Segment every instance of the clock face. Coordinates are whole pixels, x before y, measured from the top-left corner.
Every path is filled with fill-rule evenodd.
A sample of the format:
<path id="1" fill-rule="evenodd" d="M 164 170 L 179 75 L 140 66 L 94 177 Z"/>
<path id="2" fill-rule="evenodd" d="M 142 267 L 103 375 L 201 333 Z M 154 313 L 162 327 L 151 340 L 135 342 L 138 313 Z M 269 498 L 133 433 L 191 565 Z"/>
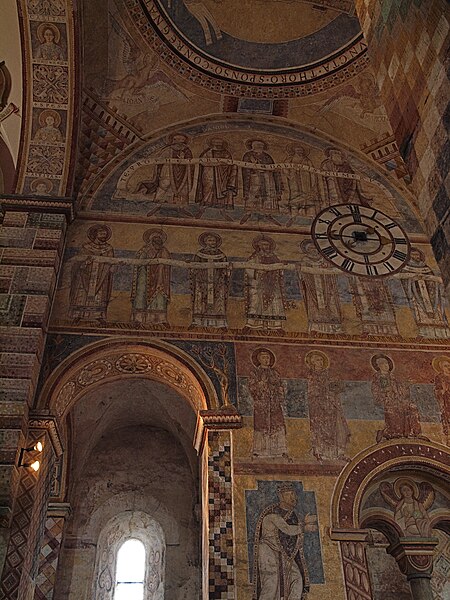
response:
<path id="1" fill-rule="evenodd" d="M 401 226 L 385 214 L 376 209 L 354 204 L 343 204 L 328 207 L 316 216 L 312 226 L 312 236 L 317 247 L 324 257 L 345 272 L 360 276 L 381 277 L 397 272 L 404 266 L 409 257 L 410 245 L 407 237 Z"/>

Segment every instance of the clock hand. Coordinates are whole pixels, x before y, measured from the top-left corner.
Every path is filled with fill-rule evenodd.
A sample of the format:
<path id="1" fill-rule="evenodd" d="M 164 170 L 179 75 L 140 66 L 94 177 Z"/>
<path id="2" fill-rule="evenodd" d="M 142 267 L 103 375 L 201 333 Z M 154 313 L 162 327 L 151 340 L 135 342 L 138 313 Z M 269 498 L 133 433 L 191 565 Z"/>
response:
<path id="1" fill-rule="evenodd" d="M 380 238 L 368 238 L 363 241 L 379 241 L 381 245 L 385 245 L 391 243 L 390 239 L 383 236 L 378 237 Z M 339 233 L 333 233 L 333 231 L 330 235 L 330 238 L 336 240 L 344 238 L 355 240 L 355 242 L 360 241 L 355 239 L 353 236 L 343 235 L 337 234 Z"/>

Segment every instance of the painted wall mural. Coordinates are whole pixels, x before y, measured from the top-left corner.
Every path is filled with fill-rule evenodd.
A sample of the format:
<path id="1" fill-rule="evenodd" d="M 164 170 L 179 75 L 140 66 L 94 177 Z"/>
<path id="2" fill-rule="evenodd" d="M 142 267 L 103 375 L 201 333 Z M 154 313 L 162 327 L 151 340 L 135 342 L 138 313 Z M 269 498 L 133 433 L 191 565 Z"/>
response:
<path id="1" fill-rule="evenodd" d="M 236 117 L 228 120 L 216 119 L 185 127 L 147 143 L 117 167 L 104 183 L 91 190 L 84 202 L 84 209 L 96 212 L 106 210 L 118 215 L 134 215 L 146 220 L 183 218 L 198 222 L 203 221 L 241 225 L 263 225 L 274 229 L 308 225 L 320 210 L 332 204 L 353 203 L 378 209 L 397 219 L 409 231 L 420 232 L 421 228 L 405 201 L 389 181 L 360 158 L 341 149 L 309 133 L 247 117 Z"/>
<path id="2" fill-rule="evenodd" d="M 226 229 L 212 231 L 197 227 L 156 226 L 149 228 L 143 224 L 80 221 L 72 227 L 67 244 L 65 264 L 57 293 L 58 300 L 54 315 L 54 325 L 164 331 L 169 327 L 173 330 L 248 335 L 303 336 L 389 336 L 393 338 L 446 339 L 450 336 L 448 315 L 440 279 L 425 246 L 413 248 L 406 268 L 386 279 L 359 277 L 335 268 L 319 254 L 310 237 L 304 234 L 258 233 L 254 231 Z"/>

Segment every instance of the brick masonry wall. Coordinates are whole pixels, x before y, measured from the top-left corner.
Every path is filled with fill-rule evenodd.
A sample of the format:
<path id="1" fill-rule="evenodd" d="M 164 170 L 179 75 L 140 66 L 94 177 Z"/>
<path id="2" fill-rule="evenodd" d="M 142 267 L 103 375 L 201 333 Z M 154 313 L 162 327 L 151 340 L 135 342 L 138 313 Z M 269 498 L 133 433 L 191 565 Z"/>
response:
<path id="1" fill-rule="evenodd" d="M 385 106 L 401 153 L 408 167 L 423 219 L 448 289 L 450 284 L 450 203 L 448 192 L 450 157 L 450 144 L 448 136 L 450 85 L 447 73 L 450 41 L 450 11 L 446 0 L 356 0 L 356 8 L 364 34 L 368 43 L 371 60 Z"/>
<path id="2" fill-rule="evenodd" d="M 10 517 L 13 499 L 17 489 L 18 479 L 16 464 L 17 453 L 27 434 L 28 411 L 32 405 L 41 363 L 49 314 L 63 248 L 67 217 L 61 214 L 12 211 L 6 211 L 0 233 L 0 432 L 0 515 L 3 519 L 2 525 L 7 526 Z"/>

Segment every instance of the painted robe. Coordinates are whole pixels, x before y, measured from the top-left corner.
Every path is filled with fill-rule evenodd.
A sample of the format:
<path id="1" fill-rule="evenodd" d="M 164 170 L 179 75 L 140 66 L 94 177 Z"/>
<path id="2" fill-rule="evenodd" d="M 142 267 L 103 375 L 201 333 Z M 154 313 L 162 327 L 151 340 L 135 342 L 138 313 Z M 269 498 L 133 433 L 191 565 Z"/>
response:
<path id="1" fill-rule="evenodd" d="M 227 317 L 226 315 L 228 294 L 229 278 L 229 272 L 227 267 L 221 268 L 215 268 L 210 265 L 213 263 L 227 262 L 227 256 L 219 249 L 213 249 L 209 250 L 202 248 L 193 258 L 193 262 L 205 263 L 205 268 L 200 268 L 191 269 L 192 303 L 192 324 L 198 326 L 222 328 L 227 328 Z"/>
<path id="2" fill-rule="evenodd" d="M 346 447 L 350 440 L 350 431 L 344 413 L 339 396 L 338 384 L 330 379 L 329 369 L 324 369 L 320 371 L 309 369 L 308 376 L 308 388 L 307 397 L 308 401 L 312 452 L 319 461 L 328 460 L 346 460 Z"/>
<path id="3" fill-rule="evenodd" d="M 443 432 L 448 439 L 450 435 L 450 376 L 443 373 L 440 373 L 436 375 L 434 386 L 435 395 L 439 405 L 441 414 L 441 420 Z"/>
<path id="4" fill-rule="evenodd" d="M 352 203 L 370 207 L 370 199 L 364 196 L 361 190 L 359 180 L 343 178 L 331 175 L 324 177 L 325 194 L 329 205 L 345 203 Z M 346 160 L 339 164 L 329 158 L 322 162 L 321 170 L 341 173 L 356 174 L 348 161 Z"/>
<path id="5" fill-rule="evenodd" d="M 304 264 L 307 269 L 299 268 L 297 271 L 300 284 L 304 298 L 308 320 L 308 329 L 310 332 L 315 331 L 323 333 L 337 333 L 342 331 L 342 323 L 343 319 L 341 309 L 337 278 L 332 269 L 328 268 L 327 264 L 321 260 L 316 261 L 308 260 Z"/>
<path id="6" fill-rule="evenodd" d="M 93 319 L 106 320 L 108 305 L 111 297 L 113 278 L 111 264 L 94 261 L 92 257 L 114 257 L 114 250 L 109 243 L 87 242 L 83 247 L 84 260 L 76 262 L 72 268 L 69 300 L 70 308 L 70 317 L 74 319 L 92 320 Z"/>
<path id="7" fill-rule="evenodd" d="M 171 266 L 162 264 L 137 265 L 133 271 L 132 291 L 131 293 L 132 311 L 131 320 L 137 322 L 147 324 L 167 324 L 167 315 L 168 305 L 170 301 L 170 282 Z M 141 259 L 166 259 L 170 258 L 170 254 L 165 247 L 157 249 L 151 244 L 140 249 L 136 254 L 136 258 Z"/>
<path id="8" fill-rule="evenodd" d="M 212 166 L 204 165 L 200 165 L 198 183 L 196 195 L 196 202 L 203 206 L 207 206 L 223 208 L 233 208 L 233 199 L 237 192 L 237 165 L 216 165 Z M 226 148 L 221 149 L 209 148 L 200 155 L 200 158 L 219 159 L 232 159 L 232 156 Z"/>
<path id="9" fill-rule="evenodd" d="M 320 201 L 318 187 L 318 179 L 315 173 L 304 170 L 293 170 L 286 169 L 284 173 L 284 187 L 287 193 L 288 208 L 291 214 L 300 214 L 304 216 L 310 216 L 314 217 L 320 207 Z M 299 156 L 295 154 L 287 156 L 283 161 L 287 163 L 305 165 L 313 168 L 313 164 L 310 159 L 305 156 Z"/>
<path id="10" fill-rule="evenodd" d="M 282 329 L 284 321 L 286 320 L 285 311 L 283 270 L 261 270 L 256 267 L 252 268 L 247 268 L 245 272 L 246 288 L 247 327 L 269 329 Z M 248 263 L 265 264 L 272 264 L 280 262 L 278 256 L 273 253 L 269 254 L 263 254 L 257 251 L 248 258 Z"/>
<path id="11" fill-rule="evenodd" d="M 189 196 L 192 185 L 193 175 L 193 166 L 189 164 L 157 164 L 152 180 L 139 183 L 137 187 L 136 192 L 152 195 L 155 203 L 167 203 L 179 205 L 187 205 L 189 201 Z M 186 144 L 174 144 L 168 146 L 162 150 L 158 157 L 162 158 L 177 159 L 192 159 L 192 152 Z"/>
<path id="12" fill-rule="evenodd" d="M 376 372 L 372 382 L 372 393 L 375 403 L 384 407 L 385 428 L 377 432 L 377 441 L 399 437 L 413 437 L 421 434 L 421 427 L 417 408 L 412 402 L 410 398 L 410 391 L 409 386 L 397 380 L 395 376 L 390 373 L 386 375 L 379 372 Z"/>
<path id="13" fill-rule="evenodd" d="M 275 368 L 258 366 L 254 369 L 249 378 L 249 388 L 253 401 L 254 426 L 253 443 L 253 455 L 260 457 L 271 457 L 287 455 L 285 418 L 284 414 L 285 398 L 285 392 L 282 379 Z"/>
<path id="14" fill-rule="evenodd" d="M 242 169 L 245 207 L 249 209 L 258 209 L 264 211 L 279 211 L 279 201 L 282 189 L 280 173 L 276 171 L 252 169 L 246 167 Z M 268 153 L 264 152 L 258 153 L 253 151 L 249 151 L 243 155 L 243 162 L 265 165 L 274 164 L 274 160 Z"/>
<path id="15" fill-rule="evenodd" d="M 309 592 L 309 578 L 303 552 L 303 527 L 296 512 L 282 509 L 279 505 L 273 505 L 266 508 L 260 516 L 255 534 L 255 566 L 253 600 L 304 600 Z"/>
<path id="16" fill-rule="evenodd" d="M 439 278 L 434 275 L 430 267 L 421 261 L 410 261 L 401 273 L 401 279 L 404 291 L 414 315 L 420 336 L 428 338 L 450 338 L 450 331 L 445 314 L 444 292 L 442 282 Z"/>

